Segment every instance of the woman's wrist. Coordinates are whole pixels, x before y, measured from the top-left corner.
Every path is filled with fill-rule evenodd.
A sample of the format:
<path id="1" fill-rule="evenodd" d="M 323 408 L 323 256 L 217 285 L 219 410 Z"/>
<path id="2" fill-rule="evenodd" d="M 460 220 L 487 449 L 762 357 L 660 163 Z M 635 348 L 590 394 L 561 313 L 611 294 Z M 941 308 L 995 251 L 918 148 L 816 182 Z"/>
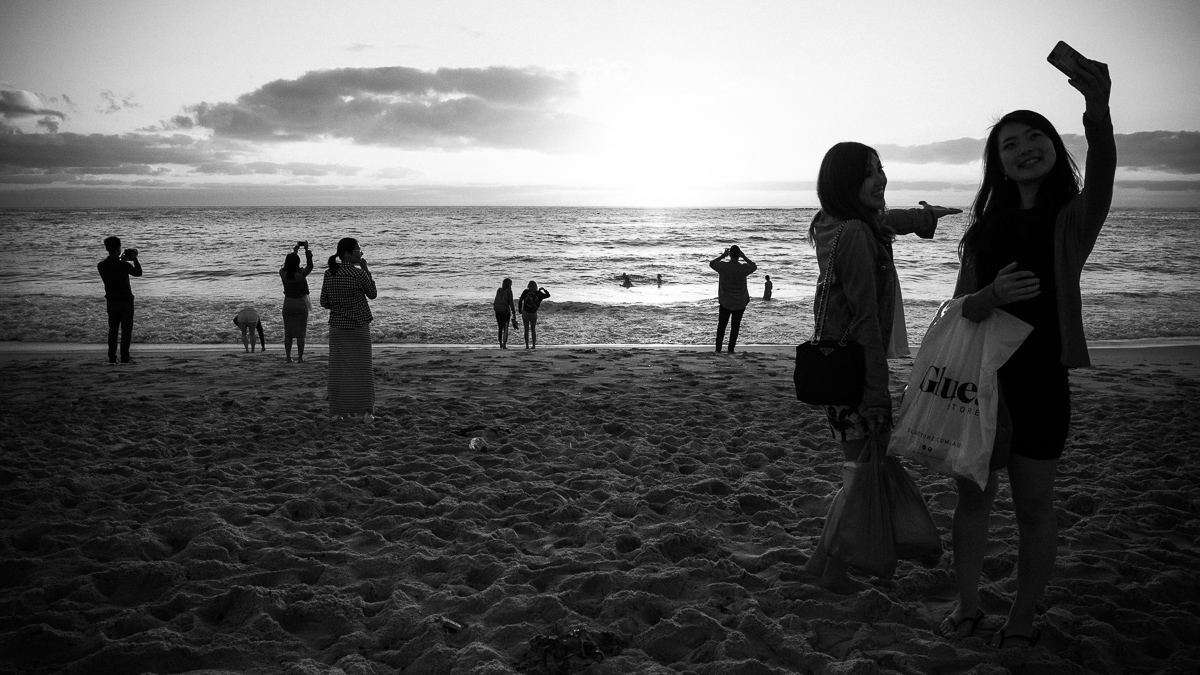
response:
<path id="1" fill-rule="evenodd" d="M 1002 304 L 1001 299 L 996 289 L 994 281 L 988 286 L 991 296 L 997 305 Z"/>

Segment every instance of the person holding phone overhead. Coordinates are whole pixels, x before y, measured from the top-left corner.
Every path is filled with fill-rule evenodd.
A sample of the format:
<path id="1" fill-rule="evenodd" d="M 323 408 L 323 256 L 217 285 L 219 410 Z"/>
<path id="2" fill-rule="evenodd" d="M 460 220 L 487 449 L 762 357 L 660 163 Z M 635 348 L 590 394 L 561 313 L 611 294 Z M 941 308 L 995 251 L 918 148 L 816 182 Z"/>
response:
<path id="1" fill-rule="evenodd" d="M 960 265 L 954 296 L 967 296 L 962 311 L 966 318 L 979 322 L 999 308 L 1034 326 L 1031 334 L 999 371 L 1000 415 L 991 472 L 983 491 L 973 481 L 960 479 L 952 531 L 958 604 L 940 625 L 944 635 L 972 636 L 984 617 L 978 586 L 987 545 L 990 513 L 997 489 L 997 470 L 1006 465 L 1018 529 L 1016 593 L 1005 622 L 993 636 L 994 647 L 1034 646 L 1041 635 L 1034 625 L 1035 609 L 1054 570 L 1058 544 L 1053 485 L 1071 420 L 1068 369 L 1090 365 L 1082 318 L 1080 272 L 1097 240 L 1110 208 L 1117 157 L 1109 106 L 1111 82 L 1106 64 L 1078 56 L 1061 68 L 1070 78 L 1068 83 L 1082 94 L 1086 105 L 1082 120 L 1087 142 L 1086 185 L 1081 190 L 1078 170 L 1054 126 L 1036 111 L 1016 110 L 1005 115 L 991 127 L 983 155 L 983 179 L 972 207 L 969 225 L 959 245 Z"/>
<path id="2" fill-rule="evenodd" d="M 746 278 L 757 270 L 757 265 L 747 257 L 736 244 L 725 249 L 722 254 L 710 261 L 709 266 L 719 274 L 718 296 L 719 312 L 715 348 L 715 352 L 721 353 L 727 324 L 729 325 L 728 353 L 734 353 L 744 312 L 750 301 Z"/>
<path id="3" fill-rule="evenodd" d="M 311 308 L 307 278 L 313 269 L 313 256 L 307 241 L 300 241 L 285 258 L 284 265 L 279 271 L 285 295 L 282 310 L 284 325 L 284 338 L 287 363 L 293 362 L 291 356 L 293 339 L 297 347 L 297 362 L 303 362 L 307 321 Z M 305 248 L 306 266 L 301 270 L 298 252 L 300 247 Z"/>
<path id="4" fill-rule="evenodd" d="M 361 416 L 364 422 L 372 422 L 375 397 L 373 377 L 371 335 L 368 327 L 373 319 L 367 300 L 377 298 L 376 286 L 357 240 L 353 238 L 343 238 L 338 243 L 336 253 L 328 259 L 328 268 L 324 274 L 320 305 L 330 311 L 329 324 L 328 391 L 330 411 L 338 420 Z"/>

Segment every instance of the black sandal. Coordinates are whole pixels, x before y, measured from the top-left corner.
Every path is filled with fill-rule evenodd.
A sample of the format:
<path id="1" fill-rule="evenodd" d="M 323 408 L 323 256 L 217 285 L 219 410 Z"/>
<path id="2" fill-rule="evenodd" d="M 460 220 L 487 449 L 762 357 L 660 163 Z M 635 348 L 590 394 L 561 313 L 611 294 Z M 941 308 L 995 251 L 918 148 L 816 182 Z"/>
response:
<path id="1" fill-rule="evenodd" d="M 976 615 L 964 617 L 956 621 L 952 617 L 953 612 L 943 620 L 939 627 L 940 634 L 944 637 L 972 637 L 979 623 L 984 619 L 986 615 L 981 609 L 977 609 Z M 959 636 L 958 631 L 961 626 L 968 623 L 970 624 L 970 630 L 964 635 Z"/>
<path id="2" fill-rule="evenodd" d="M 1023 640 L 1027 643 L 1024 647 L 1032 647 L 1036 646 L 1041 637 L 1041 633 L 1039 629 L 1034 629 L 1031 635 L 1006 635 L 1002 628 L 994 637 L 992 642 L 992 646 L 998 649 L 1006 649 L 1005 643 L 1010 640 Z M 1014 647 L 1020 645 L 1013 645 Z"/>

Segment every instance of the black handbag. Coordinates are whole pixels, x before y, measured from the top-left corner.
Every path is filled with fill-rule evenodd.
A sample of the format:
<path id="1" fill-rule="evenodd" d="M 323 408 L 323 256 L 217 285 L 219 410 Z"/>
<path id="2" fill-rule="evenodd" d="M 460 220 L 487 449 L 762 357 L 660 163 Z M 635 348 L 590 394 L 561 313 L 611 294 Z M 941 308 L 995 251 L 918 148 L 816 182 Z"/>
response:
<path id="1" fill-rule="evenodd" d="M 812 339 L 797 346 L 793 378 L 798 400 L 813 405 L 845 405 L 853 408 L 858 406 L 862 399 L 865 380 L 865 360 L 862 345 L 848 339 L 849 326 L 840 339 L 821 339 L 828 302 L 829 287 L 832 283 L 838 241 L 845 226 L 844 223 L 836 233 L 830 256 L 828 274 L 822 288 L 821 311 L 817 318 Z"/>

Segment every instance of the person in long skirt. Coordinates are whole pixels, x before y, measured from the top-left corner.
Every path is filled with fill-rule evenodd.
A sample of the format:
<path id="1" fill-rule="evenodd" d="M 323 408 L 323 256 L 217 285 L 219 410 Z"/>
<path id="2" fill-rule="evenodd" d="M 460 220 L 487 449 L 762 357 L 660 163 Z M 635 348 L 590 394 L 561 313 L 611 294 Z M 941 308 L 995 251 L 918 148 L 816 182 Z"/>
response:
<path id="1" fill-rule="evenodd" d="M 284 266 L 279 271 L 285 294 L 282 310 L 286 359 L 290 364 L 293 340 L 297 347 L 297 362 L 303 362 L 307 321 L 311 308 L 307 278 L 314 266 L 312 253 L 306 241 L 297 243 L 292 252 L 285 257 Z M 301 269 L 298 249 L 304 246 L 307 265 Z"/>
<path id="2" fill-rule="evenodd" d="M 356 239 L 344 238 L 339 241 L 336 254 L 329 258 L 320 298 L 320 305 L 330 311 L 329 325 L 328 395 L 331 414 L 340 419 L 359 417 L 365 422 L 372 422 L 375 399 L 369 325 L 373 318 L 367 300 L 377 298 L 376 286 Z"/>

